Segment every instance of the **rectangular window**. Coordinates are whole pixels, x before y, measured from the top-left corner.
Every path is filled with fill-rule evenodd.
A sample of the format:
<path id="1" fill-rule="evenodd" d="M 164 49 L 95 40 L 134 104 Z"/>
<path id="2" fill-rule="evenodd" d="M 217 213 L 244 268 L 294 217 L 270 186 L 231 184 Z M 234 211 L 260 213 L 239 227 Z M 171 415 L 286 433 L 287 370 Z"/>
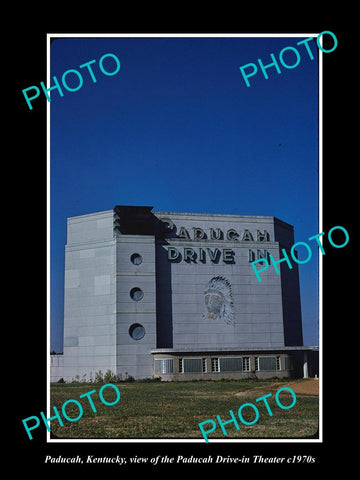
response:
<path id="1" fill-rule="evenodd" d="M 277 356 L 276 359 L 276 370 L 281 370 L 280 356 Z"/>
<path id="2" fill-rule="evenodd" d="M 168 374 L 173 373 L 173 359 L 156 359 L 155 362 L 155 374 Z"/>
<path id="3" fill-rule="evenodd" d="M 219 359 L 217 358 L 212 358 L 211 361 L 211 368 L 212 372 L 217 372 L 221 371 L 219 369 Z"/>
<path id="4" fill-rule="evenodd" d="M 242 360 L 242 367 L 243 371 L 250 371 L 250 357 L 243 357 Z"/>
<path id="5" fill-rule="evenodd" d="M 257 357 L 257 366 L 256 370 L 261 371 L 267 371 L 278 370 L 279 363 L 278 359 L 281 357 L 269 356 L 263 356 L 261 357 Z"/>
<path id="6" fill-rule="evenodd" d="M 285 356 L 285 369 L 288 370 L 292 370 L 293 368 L 293 366 L 292 357 L 288 356 Z"/>
<path id="7" fill-rule="evenodd" d="M 227 372 L 242 371 L 242 357 L 224 357 L 219 359 L 220 363 L 220 371 L 223 372 Z"/>
<path id="8" fill-rule="evenodd" d="M 202 373 L 203 371 L 203 359 L 201 358 L 186 358 L 182 359 L 182 372 L 185 373 Z"/>
<path id="9" fill-rule="evenodd" d="M 202 372 L 205 373 L 206 373 L 207 369 L 206 364 L 206 358 L 202 358 Z"/>

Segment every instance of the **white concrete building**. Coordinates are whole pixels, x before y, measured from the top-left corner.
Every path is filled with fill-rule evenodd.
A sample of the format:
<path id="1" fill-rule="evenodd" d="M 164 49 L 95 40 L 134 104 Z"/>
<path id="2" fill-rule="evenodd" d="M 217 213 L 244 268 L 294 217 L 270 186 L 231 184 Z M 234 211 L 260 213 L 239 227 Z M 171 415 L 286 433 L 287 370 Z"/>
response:
<path id="1" fill-rule="evenodd" d="M 263 272 L 259 283 L 250 262 L 260 258 L 281 259 L 281 249 L 289 251 L 294 242 L 293 227 L 275 217 L 163 212 L 153 212 L 152 207 L 116 206 L 113 210 L 68 218 L 65 274 L 64 353 L 51 357 L 51 380 L 94 379 L 96 373 L 110 371 L 121 379 L 129 377 L 140 379 L 160 376 L 163 380 L 184 379 L 303 376 L 303 366 L 312 374 L 311 348 L 303 346 L 298 266 L 295 261 L 291 270 L 285 262 L 279 263 L 280 275 L 272 267 Z"/>

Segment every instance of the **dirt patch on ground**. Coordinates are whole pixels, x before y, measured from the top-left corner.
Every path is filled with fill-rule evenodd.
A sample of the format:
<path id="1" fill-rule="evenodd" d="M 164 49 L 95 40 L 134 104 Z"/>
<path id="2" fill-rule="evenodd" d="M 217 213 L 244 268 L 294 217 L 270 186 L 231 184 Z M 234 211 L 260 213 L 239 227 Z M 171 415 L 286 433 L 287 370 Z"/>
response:
<path id="1" fill-rule="evenodd" d="M 319 394 L 319 381 L 318 379 L 308 378 L 310 379 L 305 379 L 301 381 L 293 382 L 288 383 L 286 386 L 292 389 L 295 393 L 296 394 L 303 395 L 318 396 Z"/>
<path id="2" fill-rule="evenodd" d="M 283 382 L 281 383 L 275 382 L 271 384 L 267 387 L 256 387 L 250 391 L 258 390 L 260 391 L 265 390 L 270 391 L 274 393 L 280 388 L 285 387 L 289 387 L 294 391 L 296 395 L 300 395 L 319 396 L 319 380 L 310 378 L 296 381 L 291 381 L 288 383 Z M 236 393 L 235 396 L 245 396 L 249 394 L 249 390 L 244 391 Z"/>

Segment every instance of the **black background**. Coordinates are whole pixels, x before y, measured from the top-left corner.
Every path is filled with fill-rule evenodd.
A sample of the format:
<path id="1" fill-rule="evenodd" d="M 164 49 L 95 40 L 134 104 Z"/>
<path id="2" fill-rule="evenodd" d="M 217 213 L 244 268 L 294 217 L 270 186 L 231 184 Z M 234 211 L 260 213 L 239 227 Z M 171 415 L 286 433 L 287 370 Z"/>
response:
<path id="1" fill-rule="evenodd" d="M 185 472 L 222 474 L 252 472 L 273 473 L 319 472 L 319 468 L 334 466 L 344 467 L 354 460 L 351 447 L 356 421 L 356 372 L 352 370 L 352 357 L 355 347 L 358 314 L 353 300 L 356 281 L 357 261 L 355 254 L 357 214 L 355 200 L 357 168 L 356 130 L 357 122 L 357 48 L 354 21 L 357 13 L 337 5 L 337 9 L 325 8 L 316 13 L 309 5 L 268 6 L 266 12 L 259 4 L 252 13 L 238 4 L 231 8 L 200 7 L 198 13 L 182 4 L 146 11 L 140 5 L 136 13 L 130 11 L 130 7 L 120 4 L 96 6 L 93 2 L 74 12 L 74 5 L 57 4 L 41 7 L 29 4 L 27 11 L 12 12 L 12 7 L 4 23 L 10 24 L 3 37 L 3 85 L 5 142 L 10 148 L 4 148 L 3 233 L 5 278 L 9 293 L 5 298 L 3 321 L 6 328 L 3 339 L 3 418 L 3 463 L 13 471 L 42 472 L 53 475 L 99 473 L 136 474 L 144 469 L 148 474 Z M 324 187 L 323 208 L 325 233 L 336 224 L 345 227 L 350 235 L 350 243 L 344 249 L 325 248 L 323 289 L 324 293 L 323 312 L 323 443 L 75 443 L 46 443 L 46 428 L 35 429 L 33 440 L 29 440 L 21 420 L 47 409 L 46 360 L 48 354 L 46 304 L 46 175 L 46 102 L 40 102 L 30 111 L 20 90 L 46 80 L 46 33 L 314 33 L 331 30 L 338 37 L 338 47 L 334 52 L 323 55 L 324 65 L 323 125 L 324 129 L 323 155 Z M 206 457 L 210 454 L 237 457 L 256 455 L 286 457 L 297 455 L 310 455 L 316 459 L 316 463 L 268 465 L 252 464 L 156 464 L 119 466 L 115 464 L 44 464 L 45 456 L 87 456 L 153 457 L 158 455 Z"/>

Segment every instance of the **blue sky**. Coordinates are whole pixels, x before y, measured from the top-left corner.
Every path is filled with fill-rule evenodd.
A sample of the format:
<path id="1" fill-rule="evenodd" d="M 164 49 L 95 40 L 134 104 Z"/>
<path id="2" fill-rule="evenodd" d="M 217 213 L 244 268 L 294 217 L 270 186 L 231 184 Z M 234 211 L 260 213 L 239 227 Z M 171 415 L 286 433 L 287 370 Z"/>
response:
<path id="1" fill-rule="evenodd" d="M 311 60 L 303 47 L 298 49 L 301 54 L 301 63 L 294 69 L 281 68 L 281 75 L 273 67 L 267 70 L 270 79 L 265 79 L 261 72 L 250 79 L 250 88 L 245 85 L 239 67 L 261 58 L 264 64 L 271 63 L 270 53 L 277 55 L 285 47 L 294 45 L 306 36 L 295 38 L 288 37 L 230 38 L 67 38 L 54 40 L 50 51 L 51 73 L 60 80 L 63 73 L 71 68 L 82 72 L 84 80 L 82 88 L 74 92 L 64 91 L 63 97 L 53 90 L 50 106 L 50 211 L 51 350 L 62 351 L 64 259 L 67 217 L 111 209 L 118 204 L 154 206 L 154 210 L 252 215 L 273 215 L 293 225 L 295 229 L 295 241 L 304 241 L 318 232 L 318 73 L 316 41 L 310 47 L 316 59 Z M 318 268 L 317 255 L 313 255 L 311 261 L 299 267 L 300 273 L 304 342 L 305 346 L 318 344 Z M 121 61 L 121 69 L 116 75 L 106 76 L 99 70 L 98 60 L 107 53 L 114 53 Z M 78 67 L 94 59 L 93 69 L 97 82 L 93 83 L 86 69 Z M 114 65 L 109 58 L 105 68 L 110 72 Z M 288 64 L 295 60 L 288 55 Z M 66 78 L 71 85 L 71 74 Z"/>

